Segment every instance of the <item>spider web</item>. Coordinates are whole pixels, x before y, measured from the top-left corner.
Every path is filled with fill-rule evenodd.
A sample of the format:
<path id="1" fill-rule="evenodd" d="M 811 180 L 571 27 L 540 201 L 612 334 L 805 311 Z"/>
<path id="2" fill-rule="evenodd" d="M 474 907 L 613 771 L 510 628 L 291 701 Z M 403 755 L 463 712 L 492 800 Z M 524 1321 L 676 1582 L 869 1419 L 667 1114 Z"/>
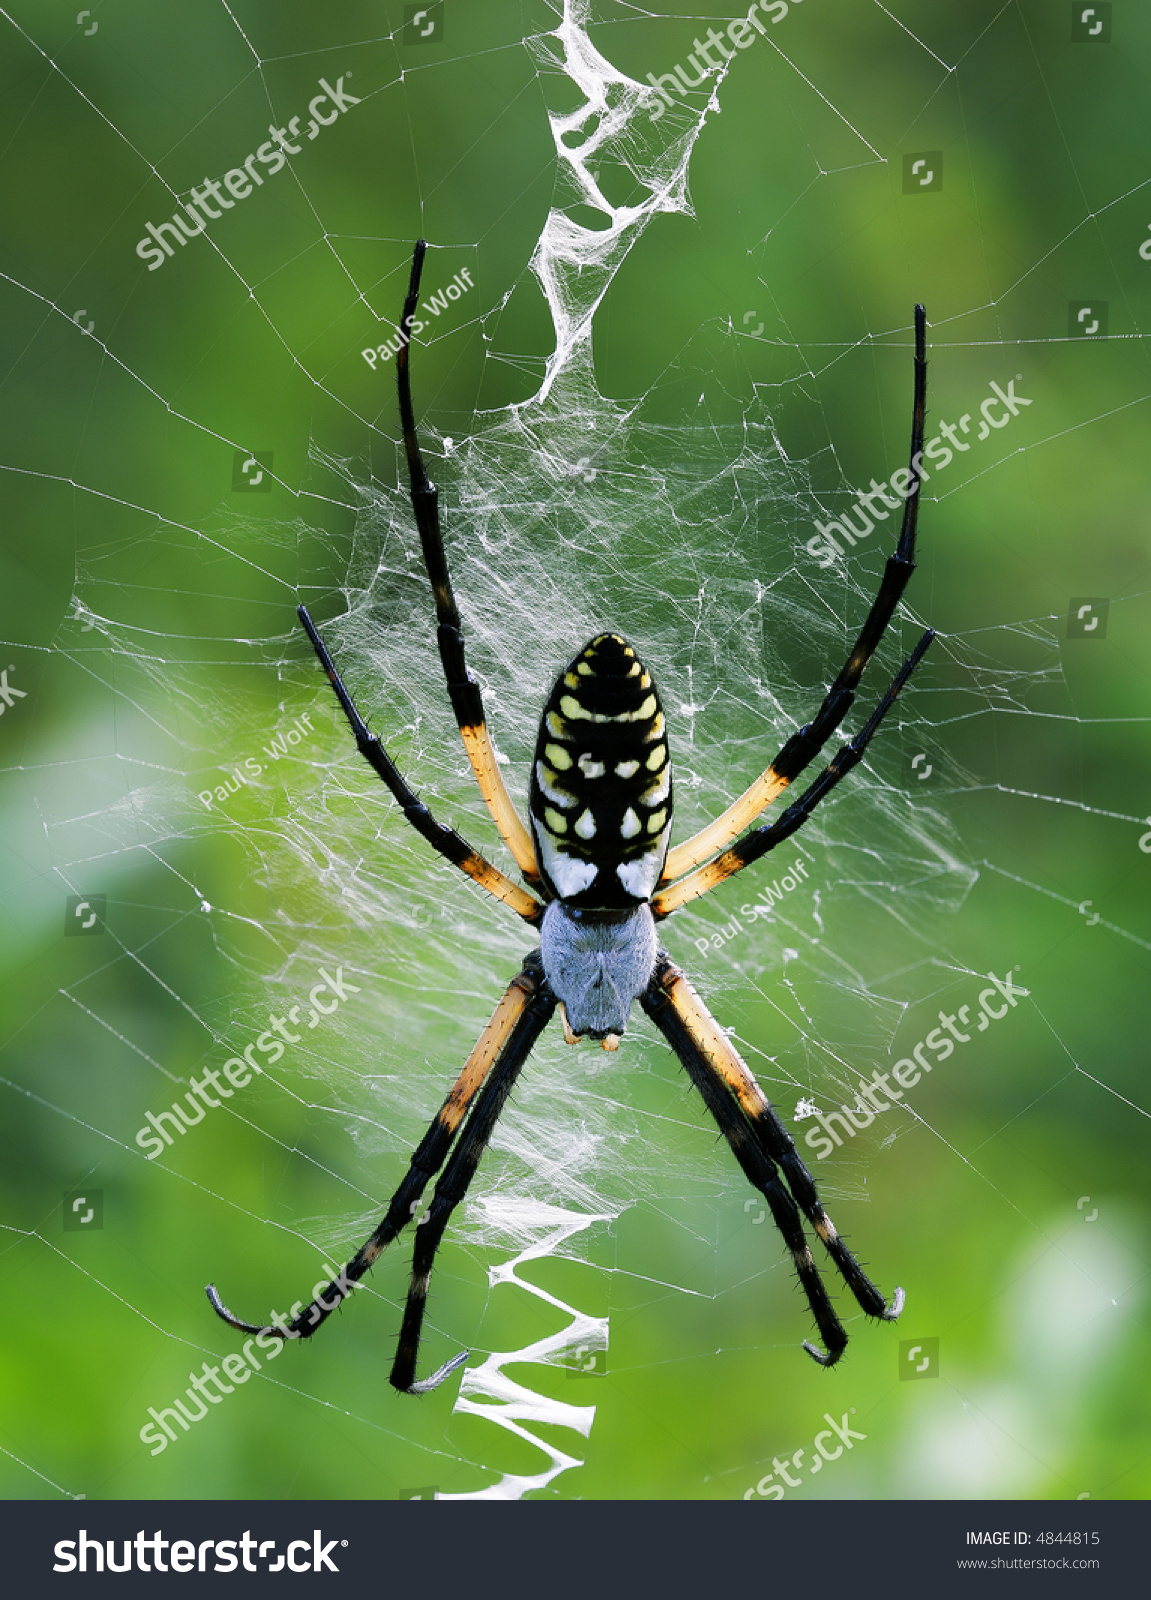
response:
<path id="1" fill-rule="evenodd" d="M 35 252 L 3 265 L 4 298 L 19 335 L 8 394 L 18 398 L 38 358 L 85 367 L 88 411 L 69 420 L 84 448 L 14 425 L 2 464 L 24 503 L 74 520 L 78 550 L 66 619 L 43 647 L 11 627 L 12 731 L 9 955 L 59 926 L 61 901 L 108 897 L 102 942 L 55 944 L 12 1009 L 4 1083 L 17 1168 L 36 1175 L 4 1223 L 11 1282 L 99 1325 L 103 1342 L 67 1356 L 67 1393 L 93 1387 L 123 1339 L 134 1354 L 107 1413 L 54 1437 L 18 1407 L 1 1433 L 13 1494 L 741 1495 L 844 1404 L 888 1443 L 805 1494 L 1138 1493 L 1074 1440 L 1102 1367 L 1125 1360 L 1147 1270 L 1138 1161 L 1147 1101 L 1127 1067 L 1151 932 L 1139 892 L 1146 789 L 1118 754 L 1147 721 L 1137 668 L 1142 569 L 1120 541 L 1031 585 L 1010 569 L 1035 555 L 995 530 L 1050 506 L 1033 484 L 1082 430 L 1107 442 L 1120 503 L 1140 485 L 1120 449 L 1148 392 L 1138 339 L 1139 229 L 1121 267 L 1141 184 L 1084 180 L 1018 262 L 972 210 L 989 288 L 943 278 L 932 336 L 932 413 L 957 419 L 1014 378 L 1033 405 L 926 483 L 920 570 L 863 683 L 852 733 L 928 622 L 941 636 L 858 770 L 780 851 L 661 931 L 792 1126 L 831 1211 L 890 1292 L 922 1196 L 974 1212 L 965 1247 L 996 1258 L 991 1328 L 1030 1340 L 1031 1368 L 1006 1349 L 979 1366 L 962 1307 L 929 1289 L 901 1328 L 944 1345 L 942 1399 L 913 1411 L 889 1340 L 845 1305 L 854 1375 L 829 1398 L 797 1349 L 809 1326 L 777 1240 L 666 1050 L 637 1014 L 617 1058 L 543 1036 L 440 1254 L 426 1328 L 423 1370 L 470 1344 L 459 1385 L 398 1413 L 383 1380 L 408 1274 L 400 1243 L 317 1342 L 260 1371 L 260 1382 L 151 1461 L 137 1429 L 185 1388 L 184 1368 L 233 1350 L 199 1294 L 209 1276 L 241 1316 L 288 1309 L 370 1232 L 453 1075 L 532 941 L 529 932 L 430 854 L 367 775 L 291 616 L 307 602 L 362 709 L 434 813 L 511 871 L 473 785 L 441 684 L 427 587 L 397 452 L 391 362 L 360 355 L 393 339 L 415 224 L 431 238 L 422 303 L 455 284 L 412 351 L 413 388 L 469 648 L 511 793 L 523 811 L 539 706 L 558 667 L 595 630 L 623 628 L 657 678 L 670 720 L 679 839 L 724 809 L 815 707 L 865 615 L 894 535 L 884 530 L 823 566 L 807 547 L 816 525 L 851 512 L 856 486 L 905 462 L 914 281 L 902 266 L 878 319 L 864 301 L 807 306 L 797 262 L 823 273 L 812 239 L 844 239 L 905 151 L 979 146 L 966 120 L 1001 50 L 1031 50 L 1054 136 L 1071 130 L 1031 7 L 859 8 L 793 7 L 700 87 L 664 105 L 646 76 L 689 58 L 694 32 L 729 21 L 662 8 L 542 0 L 479 22 L 449 4 L 422 56 L 399 7 L 364 6 L 351 24 L 277 19 L 225 2 L 203 39 L 228 65 L 196 114 L 131 90 L 109 61 L 166 76 L 172 42 L 138 10 L 107 4 L 52 38 L 34 8 L 0 10 L 19 85 L 5 161 L 23 177 L 26 138 L 56 112 L 98 132 L 119 196 L 59 266 Z M 673 238 L 698 285 L 708 271 L 677 226 L 724 253 L 731 163 L 761 161 L 724 133 L 768 84 L 772 137 L 795 140 L 807 178 L 750 232 L 742 309 L 667 314 L 659 361 L 616 353 Z M 536 159 L 537 242 L 512 264 L 493 249 L 494 221 L 438 196 L 454 170 L 430 134 L 462 82 L 469 100 L 450 153 L 507 148 L 506 107 L 483 75 L 492 54 L 515 63 Z M 357 99 L 235 211 L 241 242 L 211 226 L 155 272 L 125 270 L 143 221 L 168 218 L 206 170 L 218 172 L 344 72 Z M 805 1135 L 988 983 L 1010 973 L 1027 994 L 921 1089 L 814 1160 Z M 150 1162 L 134 1133 L 333 976 L 351 991 L 246 1087 Z M 316 398 L 306 437 L 288 448 L 198 375 L 234 339 Z M 1061 390 L 1054 364 L 1069 338 L 1033 309 L 1108 286 L 1133 325 L 1129 349 Z M 191 274 L 212 274 L 232 320 L 183 363 L 150 346 Z M 1066 607 L 1108 589 L 1114 680 L 1073 659 Z M 243 501 L 171 491 L 163 471 L 133 458 L 131 429 L 162 437 L 166 468 L 235 473 Z M 768 1370 L 796 1384 L 748 1433 L 714 1433 L 702 1398 L 729 1410 Z M 60 1196 L 99 1187 L 108 1213 L 103 1255 L 58 1225 Z M 885 116 L 852 77 L 857 52 L 908 81 Z M 107 251 L 121 264 L 105 311 L 69 310 Z M 380 149 L 409 158 L 400 200 L 373 208 Z M 1069 1168 L 1049 1110 L 1100 1129 Z M 307 1469 L 251 1461 L 301 1432 L 312 1442 Z M 197 1235 L 170 1268 L 143 1214 Z M 271 240 L 255 213 L 277 183 L 288 197 Z M 871 384 L 877 425 L 841 445 Z M 1092 1002 L 1064 991 L 1084 965 L 1105 988 Z M 210 1437 L 236 1444 L 223 1488 Z M 1082 280 L 1085 233 L 1108 268 Z M 630 1428 L 650 1455 L 640 1468 L 620 1439 Z M 81 50 L 116 43 L 97 72 Z M 969 577 L 996 573 L 998 604 Z"/>

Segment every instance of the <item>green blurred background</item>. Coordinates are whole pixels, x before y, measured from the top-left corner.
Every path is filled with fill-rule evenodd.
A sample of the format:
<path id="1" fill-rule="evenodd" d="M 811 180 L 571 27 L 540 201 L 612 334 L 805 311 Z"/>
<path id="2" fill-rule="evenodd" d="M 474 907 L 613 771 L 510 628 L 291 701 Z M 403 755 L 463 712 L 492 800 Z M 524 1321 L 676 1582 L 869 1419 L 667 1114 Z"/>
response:
<path id="1" fill-rule="evenodd" d="M 396 483 L 394 381 L 359 354 L 393 332 L 414 237 L 430 239 L 429 291 L 468 268 L 477 303 L 419 352 L 418 406 L 432 432 L 467 439 L 477 413 L 530 399 L 552 346 L 551 320 L 527 265 L 553 199 L 557 162 L 547 115 L 579 100 L 526 42 L 558 24 L 548 0 L 448 1 L 423 42 L 394 3 L 95 4 L 17 3 L 0 25 L 4 535 L 1 627 L 13 700 L 4 707 L 3 1123 L 0 1480 L 8 1497 L 366 1497 L 471 1492 L 545 1464 L 537 1447 L 451 1409 L 456 1380 L 417 1404 L 386 1385 L 407 1247 L 314 1345 L 292 1351 L 154 1460 L 137 1434 L 207 1360 L 233 1348 L 202 1300 L 210 1276 L 241 1311 L 310 1291 L 314 1259 L 293 1229 L 340 1255 L 359 1233 L 342 1218 L 382 1201 L 497 992 L 402 923 L 367 926 L 297 864 L 299 901 L 285 905 L 264 867 L 314 769 L 219 830 L 195 796 L 321 696 L 290 625 L 298 600 L 339 613 L 358 509 L 339 472 Z M 818 982 L 801 996 L 827 1012 L 781 1032 L 787 965 L 742 982 L 737 944 L 706 957 L 707 978 L 770 1080 L 811 1085 L 824 1108 L 844 1098 L 804 1042 L 839 1040 L 865 1074 L 905 1053 L 988 972 L 1017 967 L 1030 998 L 914 1092 L 916 1125 L 870 1130 L 816 1170 L 835 1217 L 883 1283 L 909 1289 L 899 1329 L 852 1323 L 848 1358 L 826 1374 L 801 1355 L 807 1320 L 778 1249 L 670 1060 L 652 1046 L 598 1094 L 644 1125 L 642 1198 L 588 1236 L 586 1261 L 543 1261 L 520 1274 L 611 1326 L 606 1374 L 513 1367 L 526 1387 L 596 1411 L 589 1434 L 543 1429 L 579 1462 L 545 1491 L 563 1497 L 737 1498 L 845 1413 L 866 1441 L 787 1493 L 805 1497 L 1143 1497 L 1149 1489 L 1147 1059 L 1151 990 L 1147 408 L 1151 198 L 1146 127 L 1151 18 L 1132 4 L 1098 5 L 1095 39 L 1068 0 L 908 0 L 893 13 L 858 0 L 806 0 L 734 62 L 690 160 L 691 215 L 656 217 L 624 262 L 595 319 L 599 388 L 681 441 L 683 475 L 763 415 L 828 512 L 906 452 L 911 305 L 930 311 L 932 413 L 953 421 L 1011 378 L 1033 405 L 926 489 L 912 605 L 944 635 L 915 707 L 926 731 L 894 733 L 875 765 L 908 805 L 930 805 L 970 893 L 939 893 L 904 941 L 865 890 L 835 904 L 828 940 L 872 998 L 864 1018 Z M 317 1087 L 258 1091 L 153 1168 L 132 1145 L 145 1110 L 169 1106 L 194 1072 L 250 1039 L 264 977 L 287 968 L 304 925 L 381 975 L 400 950 L 467 1002 L 420 1014 L 420 1103 L 359 1146 L 356 1076 L 341 1079 L 333 1115 Z M 262 188 L 153 274 L 133 247 L 207 173 L 221 174 L 341 73 L 358 103 Z M 434 1300 L 436 1348 L 512 1349 L 557 1327 L 546 1307 L 485 1277 L 509 1252 L 448 1238 Z M 635 8 L 594 0 L 590 37 L 615 67 L 641 81 L 686 60 L 705 21 L 685 4 Z M 857 592 L 801 555 L 811 519 L 796 496 L 789 519 L 760 525 L 755 556 L 858 621 Z M 372 881 L 413 865 L 383 803 L 346 807 L 384 835 Z M 273 452 L 273 489 L 258 499 L 231 490 L 235 453 Z M 108 896 L 106 933 L 67 938 L 68 894 Z M 758 883 L 667 938 L 685 962 Z M 1109 600 L 1105 633 L 1067 639 L 1070 601 Z M 942 187 L 905 193 L 904 156 L 942 153 Z M 65 1196 L 103 1192 L 102 1227 L 65 1231 Z M 907 1382 L 899 1341 L 940 1341 L 930 1378 Z M 813 686 L 823 670 L 800 631 L 774 642 Z M 718 528 L 700 558 L 720 585 L 734 534 Z M 921 795 L 907 762 L 922 747 L 937 774 Z M 867 550 L 852 582 L 873 587 L 884 552 Z M 324 704 L 323 760 L 347 756 Z M 426 738 L 454 737 L 440 707 Z M 729 738 L 719 701 L 708 737 Z M 620 165 L 609 197 L 630 199 Z"/>

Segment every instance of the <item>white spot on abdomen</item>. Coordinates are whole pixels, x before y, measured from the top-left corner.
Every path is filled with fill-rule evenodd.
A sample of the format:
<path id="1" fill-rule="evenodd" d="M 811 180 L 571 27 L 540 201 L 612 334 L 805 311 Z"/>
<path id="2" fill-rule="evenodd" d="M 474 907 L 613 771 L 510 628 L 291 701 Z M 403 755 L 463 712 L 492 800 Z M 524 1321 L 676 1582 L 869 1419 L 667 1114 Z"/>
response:
<path id="1" fill-rule="evenodd" d="M 640 899 L 649 899 L 654 892 L 664 859 L 665 852 L 662 848 L 654 852 L 628 862 L 619 864 L 616 869 L 619 880 L 626 891 Z"/>

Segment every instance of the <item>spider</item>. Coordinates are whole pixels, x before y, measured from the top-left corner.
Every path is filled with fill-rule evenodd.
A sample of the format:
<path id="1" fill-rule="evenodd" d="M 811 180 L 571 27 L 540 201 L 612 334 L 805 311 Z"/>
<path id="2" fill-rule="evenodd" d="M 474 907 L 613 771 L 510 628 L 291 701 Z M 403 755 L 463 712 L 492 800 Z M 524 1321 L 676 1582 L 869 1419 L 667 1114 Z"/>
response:
<path id="1" fill-rule="evenodd" d="M 409 347 L 426 243 L 415 246 L 397 361 L 399 401 L 412 504 L 435 602 L 438 642 L 448 693 L 481 794 L 528 887 L 520 887 L 432 814 L 409 786 L 357 709 L 305 607 L 297 613 L 363 754 L 412 825 L 434 849 L 540 932 L 540 944 L 515 975 L 418 1148 L 379 1225 L 337 1278 L 316 1287 L 312 1303 L 267 1327 L 239 1321 L 210 1284 L 205 1291 L 218 1316 L 241 1333 L 286 1339 L 313 1335 L 418 1211 L 426 1185 L 444 1168 L 416 1232 L 410 1285 L 390 1381 L 402 1393 L 427 1393 L 468 1358 L 463 1351 L 422 1381 L 415 1373 L 433 1259 L 453 1211 L 463 1198 L 515 1082 L 540 1034 L 557 1010 L 568 1044 L 588 1037 L 616 1051 L 636 1000 L 677 1054 L 751 1184 L 764 1196 L 791 1257 L 825 1349 L 805 1339 L 803 1348 L 823 1367 L 835 1365 L 849 1342 L 809 1248 L 802 1221 L 806 1217 L 864 1313 L 893 1322 L 904 1308 L 901 1288 L 888 1304 L 835 1229 L 788 1131 L 724 1031 L 657 939 L 656 923 L 750 865 L 795 832 L 859 759 L 935 636 L 926 631 L 863 726 L 773 825 L 757 824 L 762 812 L 812 762 L 847 715 L 862 674 L 896 610 L 915 565 L 914 556 L 926 392 L 925 311 L 917 305 L 910 477 L 899 539 L 858 639 L 812 720 L 792 735 L 766 770 L 722 815 L 693 837 L 671 848 L 672 782 L 665 718 L 656 686 L 633 646 L 620 633 L 598 633 L 569 663 L 555 681 L 543 711 L 532 768 L 529 832 L 505 789 L 488 732 L 480 686 L 469 670 L 442 537 L 437 494 L 421 459 L 410 392 Z"/>

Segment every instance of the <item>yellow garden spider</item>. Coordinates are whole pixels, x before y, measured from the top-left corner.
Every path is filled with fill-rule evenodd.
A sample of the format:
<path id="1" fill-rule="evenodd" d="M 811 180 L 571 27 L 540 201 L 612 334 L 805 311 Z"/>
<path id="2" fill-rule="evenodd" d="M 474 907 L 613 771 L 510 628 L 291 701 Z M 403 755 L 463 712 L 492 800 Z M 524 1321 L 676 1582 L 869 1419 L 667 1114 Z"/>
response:
<path id="1" fill-rule="evenodd" d="M 467 1358 L 463 1351 L 423 1381 L 416 1378 L 418 1350 L 433 1259 L 453 1210 L 465 1195 L 500 1113 L 536 1040 L 557 1009 L 568 1044 L 588 1036 L 614 1052 L 636 1000 L 669 1042 L 717 1123 L 749 1182 L 764 1195 L 793 1260 L 825 1350 L 805 1340 L 804 1348 L 824 1367 L 838 1361 L 848 1341 L 809 1249 L 800 1215 L 807 1218 L 864 1313 L 890 1322 L 900 1316 L 905 1296 L 896 1288 L 890 1307 L 836 1231 L 787 1130 L 725 1033 L 657 940 L 655 923 L 766 854 L 800 827 L 826 795 L 856 763 L 935 636 L 926 631 L 863 726 L 774 825 L 755 825 L 762 812 L 816 757 L 850 709 L 861 676 L 895 612 L 913 568 L 926 393 L 925 312 L 916 306 L 914 396 L 909 482 L 899 539 L 858 639 L 812 721 L 791 736 L 766 771 L 718 818 L 691 839 L 669 849 L 672 809 L 671 767 L 661 698 L 634 648 L 619 633 L 598 634 L 576 655 L 556 680 L 544 709 L 533 762 L 529 831 L 520 820 L 500 776 L 486 724 L 480 686 L 469 671 L 441 534 L 437 495 L 422 462 L 411 403 L 408 351 L 426 244 L 416 243 L 397 359 L 400 408 L 413 507 L 435 603 L 438 639 L 447 689 L 481 794 L 526 883 L 522 889 L 433 816 L 408 785 L 355 706 L 305 607 L 298 612 L 359 747 L 413 826 L 436 850 L 540 932 L 540 942 L 509 986 L 413 1157 L 377 1229 L 335 1279 L 316 1288 L 312 1302 L 269 1327 L 243 1323 L 228 1310 L 212 1284 L 205 1291 L 219 1316 L 242 1334 L 308 1338 L 347 1296 L 419 1208 L 426 1185 L 448 1161 L 416 1233 L 410 1286 L 390 1381 L 402 1393 L 428 1392 Z"/>

